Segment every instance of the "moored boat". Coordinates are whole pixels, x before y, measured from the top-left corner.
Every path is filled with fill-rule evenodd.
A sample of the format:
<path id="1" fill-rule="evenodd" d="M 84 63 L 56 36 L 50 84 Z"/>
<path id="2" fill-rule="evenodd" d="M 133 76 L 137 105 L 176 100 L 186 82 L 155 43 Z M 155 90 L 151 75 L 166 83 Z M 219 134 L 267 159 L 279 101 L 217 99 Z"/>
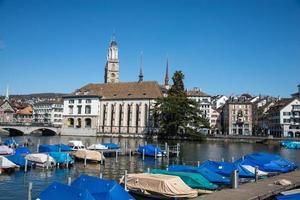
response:
<path id="1" fill-rule="evenodd" d="M 0 174 L 4 172 L 4 173 L 7 172 L 7 173 L 12 172 L 17 168 L 19 167 L 19 166 L 12 162 L 10 160 L 3 156 L 0 156 Z"/>
<path id="2" fill-rule="evenodd" d="M 281 141 L 281 146 L 282 146 L 288 149 L 300 149 L 300 141 L 296 141 L 284 140 L 285 141 Z"/>
<path id="3" fill-rule="evenodd" d="M 70 165 L 74 164 L 74 160 L 68 153 L 64 152 L 49 152 L 49 154 L 55 161 L 55 162 L 61 166 L 66 166 L 67 164 Z"/>
<path id="4" fill-rule="evenodd" d="M 85 149 L 85 147 L 82 142 L 83 141 L 76 140 L 72 140 L 68 142 L 68 146 L 70 146 L 71 147 L 73 151 Z"/>
<path id="5" fill-rule="evenodd" d="M 11 148 L 14 148 L 18 146 L 18 144 L 14 138 L 9 138 L 4 141 L 4 145 L 5 145 Z"/>
<path id="6" fill-rule="evenodd" d="M 49 155 L 48 154 L 40 153 L 32 153 L 34 154 L 29 154 L 25 156 L 25 160 L 26 159 L 30 161 L 36 165 L 37 167 L 41 167 L 44 168 L 48 166 L 49 167 L 54 167 L 56 164 L 55 160 Z"/>
<path id="7" fill-rule="evenodd" d="M 174 198 L 178 199 L 187 198 L 193 198 L 198 196 L 198 192 L 185 184 L 178 176 L 174 176 L 159 174 L 139 173 L 141 174 L 127 174 L 127 181 L 126 185 L 127 189 L 132 192 L 137 194 L 146 196 L 151 198 L 165 199 Z M 119 181 L 124 185 L 124 177 Z"/>
<path id="8" fill-rule="evenodd" d="M 0 148 L 0 155 L 9 155 L 13 154 L 14 150 L 8 146 L 4 145 L 1 145 Z"/>
<path id="9" fill-rule="evenodd" d="M 116 181 L 112 180 L 107 180 L 98 178 L 93 176 L 81 175 L 81 176 L 72 182 L 71 186 L 76 188 L 83 189 L 91 193 L 95 200 L 134 200 L 134 199 L 128 192 L 124 190 L 124 188 L 119 185 Z"/>
<path id="10" fill-rule="evenodd" d="M 6 158 L 15 164 L 22 168 L 24 168 L 26 164 L 26 160 L 25 159 L 22 155 L 19 154 L 16 154 L 12 155 L 6 156 Z M 31 167 L 33 163 L 29 161 L 27 161 L 27 166 L 30 167 Z"/>
<path id="11" fill-rule="evenodd" d="M 160 148 L 153 145 L 148 144 L 150 145 L 140 146 L 138 147 L 137 152 L 141 154 L 145 153 L 143 154 L 146 156 L 148 156 L 155 157 L 155 153 L 157 157 L 161 157 L 164 156 L 164 153 Z"/>
<path id="12" fill-rule="evenodd" d="M 105 158 L 100 152 L 92 150 L 78 150 L 70 153 L 75 157 L 75 158 L 80 160 L 84 160 L 86 159 L 88 161 L 93 162 L 97 162 L 104 161 L 105 159 Z"/>
<path id="13" fill-rule="evenodd" d="M 86 148 L 89 150 L 103 150 L 108 149 L 108 147 L 101 144 L 93 144 L 88 147 Z"/>
<path id="14" fill-rule="evenodd" d="M 17 149 L 16 147 L 15 154 L 18 155 L 24 156 L 31 153 L 31 150 L 29 148 L 25 147 L 18 147 Z"/>
<path id="15" fill-rule="evenodd" d="M 204 177 L 200 174 L 196 173 L 184 172 L 180 172 L 170 171 L 157 169 L 153 169 L 149 171 L 151 172 L 149 173 L 156 174 L 163 174 L 167 175 L 176 176 L 180 177 L 188 186 L 194 189 L 198 189 L 213 190 L 217 189 L 219 187 L 215 184 L 211 183 Z"/>
<path id="16" fill-rule="evenodd" d="M 102 145 L 108 148 L 109 149 L 120 149 L 120 145 L 113 143 L 103 143 Z"/>
<path id="17" fill-rule="evenodd" d="M 229 178 L 216 173 L 202 166 L 198 167 L 191 166 L 187 165 L 172 165 L 170 166 L 169 166 L 168 170 L 171 171 L 187 172 L 198 173 L 200 174 L 208 180 L 209 182 L 220 185 L 228 185 L 230 184 L 230 180 Z"/>

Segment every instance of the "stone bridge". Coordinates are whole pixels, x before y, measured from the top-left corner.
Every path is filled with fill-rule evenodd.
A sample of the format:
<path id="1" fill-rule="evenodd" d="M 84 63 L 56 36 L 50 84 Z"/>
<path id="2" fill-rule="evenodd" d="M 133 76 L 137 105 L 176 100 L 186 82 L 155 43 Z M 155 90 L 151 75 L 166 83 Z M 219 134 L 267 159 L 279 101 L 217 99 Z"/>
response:
<path id="1" fill-rule="evenodd" d="M 59 135 L 60 133 L 60 128 L 49 125 L 41 124 L 6 124 L 0 123 L 0 129 L 4 130 L 10 134 L 8 135 L 28 135 L 34 133 L 39 132 L 43 135 Z"/>

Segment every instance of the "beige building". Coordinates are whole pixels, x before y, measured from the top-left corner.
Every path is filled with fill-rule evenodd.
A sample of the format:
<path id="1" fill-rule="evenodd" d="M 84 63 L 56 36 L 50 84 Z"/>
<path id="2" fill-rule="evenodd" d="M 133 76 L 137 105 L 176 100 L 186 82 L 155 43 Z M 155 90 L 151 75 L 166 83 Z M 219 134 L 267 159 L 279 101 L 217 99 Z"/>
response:
<path id="1" fill-rule="evenodd" d="M 252 115 L 252 104 L 249 100 L 242 98 L 232 98 L 228 100 L 223 109 L 223 125 L 224 130 L 223 130 L 225 135 L 252 135 L 252 128 L 253 124 Z"/>
<path id="2" fill-rule="evenodd" d="M 62 135 L 69 135 L 92 136 L 103 135 L 143 137 L 146 133 L 151 133 L 156 131 L 153 125 L 151 111 L 157 98 L 163 97 L 161 86 L 155 81 L 143 81 L 143 76 L 141 68 L 140 71 L 138 82 L 119 82 L 119 64 L 117 43 L 112 41 L 108 51 L 107 62 L 105 66 L 105 72 L 104 83 L 96 84 L 89 84 L 64 97 L 63 122 Z"/>

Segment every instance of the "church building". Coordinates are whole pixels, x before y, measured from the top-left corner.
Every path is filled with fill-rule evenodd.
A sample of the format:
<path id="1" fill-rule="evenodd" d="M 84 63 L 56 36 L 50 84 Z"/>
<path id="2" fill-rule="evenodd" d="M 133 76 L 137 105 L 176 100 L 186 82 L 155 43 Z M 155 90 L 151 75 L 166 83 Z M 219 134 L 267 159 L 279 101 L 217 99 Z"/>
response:
<path id="1" fill-rule="evenodd" d="M 153 122 L 151 111 L 157 98 L 163 97 L 162 86 L 155 81 L 143 81 L 142 67 L 141 65 L 138 81 L 134 82 L 121 82 L 119 79 L 119 69 L 118 46 L 114 39 L 108 49 L 107 60 L 104 71 L 104 83 L 94 83 L 88 84 L 68 95 L 64 97 L 63 126 L 61 135 L 95 136 L 101 136 L 105 135 L 110 136 L 139 137 L 143 137 L 156 131 Z M 167 79 L 166 84 L 169 84 Z"/>

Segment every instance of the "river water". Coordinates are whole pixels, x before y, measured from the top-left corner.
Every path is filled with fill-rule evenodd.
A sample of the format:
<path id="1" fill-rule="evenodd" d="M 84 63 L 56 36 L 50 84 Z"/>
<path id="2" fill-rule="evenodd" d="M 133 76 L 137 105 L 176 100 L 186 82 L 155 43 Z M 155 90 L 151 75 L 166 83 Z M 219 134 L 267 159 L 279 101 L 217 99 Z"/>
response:
<path id="1" fill-rule="evenodd" d="M 290 150 L 282 148 L 278 145 L 270 145 L 246 143 L 205 142 L 185 141 L 168 141 L 169 145 L 174 145 L 180 142 L 180 154 L 178 158 L 172 157 L 168 160 L 163 158 L 155 159 L 146 157 L 144 161 L 139 155 L 133 156 L 131 160 L 127 156 L 118 156 L 117 163 L 115 157 L 106 157 L 105 165 L 95 164 L 88 164 L 84 168 L 83 163 L 77 162 L 72 169 L 55 169 L 49 170 L 37 169 L 29 170 L 26 174 L 22 171 L 18 171 L 10 175 L 0 174 L 0 200 L 20 200 L 27 199 L 27 190 L 29 182 L 33 183 L 32 197 L 36 198 L 41 191 L 54 181 L 66 183 L 69 176 L 74 180 L 82 173 L 95 176 L 99 176 L 102 172 L 103 178 L 119 180 L 126 170 L 130 173 L 142 172 L 148 168 L 164 168 L 169 164 L 183 164 L 181 163 L 196 165 L 198 160 L 201 162 L 208 159 L 215 160 L 221 160 L 230 161 L 233 159 L 237 159 L 246 154 L 254 152 L 262 151 L 279 154 L 284 157 L 295 162 L 300 166 L 300 151 L 296 150 Z M 47 144 L 66 143 L 70 140 L 79 139 L 85 144 L 90 144 L 110 142 L 119 143 L 123 149 L 126 146 L 131 149 L 136 149 L 140 144 L 144 144 L 145 140 L 141 139 L 111 138 L 77 137 L 61 137 L 57 136 L 47 137 L 29 136 L 35 145 L 30 147 L 34 151 L 36 151 L 36 145 L 40 140 L 40 144 Z M 29 137 L 14 137 L 21 144 Z M 147 141 L 150 144 L 164 145 L 165 142 Z M 1 137 L 3 142 L 5 137 Z"/>

